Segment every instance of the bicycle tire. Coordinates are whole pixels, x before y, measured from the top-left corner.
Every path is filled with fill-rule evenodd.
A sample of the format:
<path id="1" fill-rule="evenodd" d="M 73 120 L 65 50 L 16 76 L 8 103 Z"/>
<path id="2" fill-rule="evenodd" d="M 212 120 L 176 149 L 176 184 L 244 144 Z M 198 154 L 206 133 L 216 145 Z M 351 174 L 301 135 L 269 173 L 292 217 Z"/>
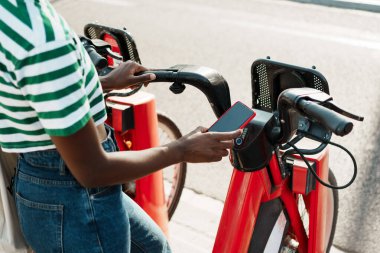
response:
<path id="1" fill-rule="evenodd" d="M 171 219 L 177 207 L 182 194 L 183 189 L 185 184 L 187 168 L 187 163 L 182 162 L 163 169 L 165 193 L 165 200 L 167 207 L 169 220 Z M 167 116 L 160 112 L 157 113 L 158 121 L 158 126 L 160 142 L 161 145 L 175 140 L 182 137 L 182 133 L 174 122 Z M 168 191 L 168 187 L 171 189 Z"/>
<path id="2" fill-rule="evenodd" d="M 334 201 L 328 206 L 332 206 L 331 215 L 328 214 L 327 217 L 331 217 L 332 219 L 330 220 L 331 224 L 330 228 L 331 228 L 327 246 L 326 249 L 326 253 L 329 253 L 333 242 L 337 221 L 338 215 L 339 199 L 338 190 L 336 189 L 329 189 L 330 195 L 329 201 Z M 305 230 L 308 231 L 308 220 L 309 216 L 305 206 L 303 202 L 301 205 L 299 201 L 299 212 L 304 223 Z M 328 180 L 331 185 L 336 186 L 337 186 L 337 182 L 334 174 L 330 169 L 329 171 Z M 282 245 L 281 243 L 281 248 L 286 246 L 283 241 Z M 295 238 L 294 237 L 294 236 L 290 233 L 291 237 Z M 302 198 L 301 194 L 298 196 Z M 307 219 L 305 222 L 303 220 Z"/>

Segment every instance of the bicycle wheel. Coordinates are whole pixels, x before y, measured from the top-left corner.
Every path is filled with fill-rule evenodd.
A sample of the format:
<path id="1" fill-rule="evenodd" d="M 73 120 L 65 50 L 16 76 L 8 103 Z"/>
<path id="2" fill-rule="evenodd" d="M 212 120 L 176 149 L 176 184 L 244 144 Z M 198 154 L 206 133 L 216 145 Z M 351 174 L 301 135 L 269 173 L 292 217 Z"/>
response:
<path id="1" fill-rule="evenodd" d="M 176 209 L 180 199 L 185 182 L 186 176 L 187 164 L 183 162 L 168 167 L 163 170 L 164 183 L 165 195 L 165 199 L 168 210 L 169 221 L 174 213 Z M 179 129 L 173 121 L 169 118 L 161 113 L 158 113 L 158 128 L 160 141 L 160 145 L 168 143 L 177 139 L 181 137 L 182 135 Z"/>
<path id="2" fill-rule="evenodd" d="M 331 227 L 330 233 L 328 241 L 327 252 L 329 252 L 333 242 L 337 222 L 338 214 L 339 201 L 338 190 L 336 189 L 330 189 L 330 201 L 333 201 L 332 210 L 330 209 L 327 217 L 331 217 L 330 221 Z M 337 184 L 335 176 L 331 170 L 329 170 L 329 174 L 328 179 L 330 184 L 334 186 L 337 186 Z"/>
<path id="3" fill-rule="evenodd" d="M 330 228 L 330 230 L 326 232 L 326 240 L 328 243 L 326 248 L 326 252 L 329 253 L 333 242 L 336 226 L 338 215 L 338 209 L 339 203 L 338 190 L 334 189 L 329 189 L 327 210 L 326 209 L 327 214 L 326 215 L 329 219 L 326 227 Z M 298 207 L 307 235 L 309 234 L 309 213 L 307 209 L 304 201 L 302 195 L 298 194 L 297 195 Z M 328 180 L 330 185 L 337 186 L 336 178 L 331 170 L 329 170 Z M 286 243 L 289 243 L 285 241 L 282 245 L 283 249 L 287 247 Z M 290 238 L 294 238 L 294 235 L 289 231 Z"/>

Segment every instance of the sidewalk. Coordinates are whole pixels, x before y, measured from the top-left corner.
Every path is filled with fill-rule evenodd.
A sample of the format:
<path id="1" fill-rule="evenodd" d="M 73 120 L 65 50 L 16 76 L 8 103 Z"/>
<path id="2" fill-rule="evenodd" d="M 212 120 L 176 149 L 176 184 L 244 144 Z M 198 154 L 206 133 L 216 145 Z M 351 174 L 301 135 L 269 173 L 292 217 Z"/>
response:
<path id="1" fill-rule="evenodd" d="M 380 12 L 380 0 L 289 0 L 295 2 L 306 3 L 322 5 L 347 9 L 361 10 L 365 11 L 376 12 Z"/>
<path id="2" fill-rule="evenodd" d="M 198 194 L 188 189 L 184 189 L 182 196 L 176 211 L 170 223 L 170 241 L 172 249 L 174 253 L 211 253 L 221 214 L 223 207 L 223 203 L 219 201 L 203 195 Z M 330 253 L 344 253 L 344 252 L 332 247 Z"/>

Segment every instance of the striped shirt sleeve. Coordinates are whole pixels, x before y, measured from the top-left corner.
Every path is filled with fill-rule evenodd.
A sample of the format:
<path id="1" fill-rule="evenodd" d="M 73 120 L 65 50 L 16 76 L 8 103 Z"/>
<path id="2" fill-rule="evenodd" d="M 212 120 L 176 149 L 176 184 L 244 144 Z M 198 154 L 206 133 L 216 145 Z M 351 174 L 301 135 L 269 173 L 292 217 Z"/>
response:
<path id="1" fill-rule="evenodd" d="M 67 136 L 73 134 L 84 126 L 91 119 L 90 106 L 85 89 L 84 64 L 82 52 L 76 41 L 74 39 L 54 41 L 33 49 L 24 57 L 16 63 L 14 72 L 17 80 L 17 85 L 21 92 L 32 108 L 36 111 L 38 118 L 47 134 L 54 136 Z"/>

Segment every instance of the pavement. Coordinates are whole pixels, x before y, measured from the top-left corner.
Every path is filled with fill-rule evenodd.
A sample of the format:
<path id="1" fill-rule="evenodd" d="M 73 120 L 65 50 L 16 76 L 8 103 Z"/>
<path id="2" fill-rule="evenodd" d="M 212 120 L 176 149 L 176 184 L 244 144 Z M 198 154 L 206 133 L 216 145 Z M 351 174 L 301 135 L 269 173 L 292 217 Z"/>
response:
<path id="1" fill-rule="evenodd" d="M 214 240 L 217 230 L 223 207 L 223 202 L 194 192 L 191 190 L 185 188 L 178 206 L 170 222 L 169 227 L 170 238 L 169 239 L 173 252 L 186 253 L 208 253 L 212 252 Z M 333 247 L 329 253 L 344 253 L 344 252 Z"/>
<path id="2" fill-rule="evenodd" d="M 328 0 L 289 0 L 295 2 L 306 3 L 322 5 L 334 7 L 347 9 L 360 10 L 374 12 L 380 12 L 380 0 Z"/>

